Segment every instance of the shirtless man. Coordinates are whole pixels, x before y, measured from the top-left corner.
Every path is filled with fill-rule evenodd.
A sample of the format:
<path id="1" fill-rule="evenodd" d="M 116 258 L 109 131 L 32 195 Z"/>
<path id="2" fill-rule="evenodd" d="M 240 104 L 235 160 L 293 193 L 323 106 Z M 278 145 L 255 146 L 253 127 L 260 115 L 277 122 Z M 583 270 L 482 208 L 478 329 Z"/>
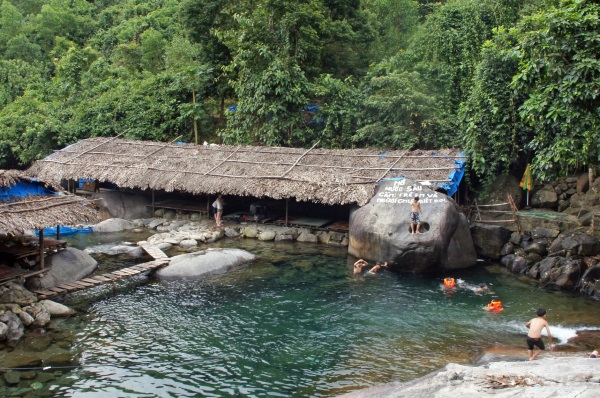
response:
<path id="1" fill-rule="evenodd" d="M 415 234 L 415 224 L 417 225 L 416 230 L 416 234 L 421 234 L 420 229 L 420 214 L 422 211 L 418 196 L 414 196 L 416 197 L 411 201 L 411 234 Z"/>
<path id="2" fill-rule="evenodd" d="M 383 270 L 383 269 L 387 269 L 388 264 L 387 262 L 381 263 L 377 262 L 375 266 L 367 272 L 371 273 L 369 274 L 374 274 L 379 272 Z"/>
<path id="3" fill-rule="evenodd" d="M 356 275 L 357 275 L 361 274 L 364 267 L 368 266 L 368 262 L 362 259 L 358 259 L 354 264 L 354 270 L 353 274 Z"/>
<path id="4" fill-rule="evenodd" d="M 538 308 L 537 313 L 538 317 L 532 319 L 524 325 L 529 329 L 527 339 L 528 353 L 530 361 L 533 361 L 545 348 L 544 344 L 541 338 L 541 332 L 545 327 L 548 337 L 548 342 L 550 350 L 552 350 L 552 338 L 548 323 L 546 320 L 546 310 L 543 308 Z M 540 349 L 534 354 L 534 346 L 536 346 Z"/>

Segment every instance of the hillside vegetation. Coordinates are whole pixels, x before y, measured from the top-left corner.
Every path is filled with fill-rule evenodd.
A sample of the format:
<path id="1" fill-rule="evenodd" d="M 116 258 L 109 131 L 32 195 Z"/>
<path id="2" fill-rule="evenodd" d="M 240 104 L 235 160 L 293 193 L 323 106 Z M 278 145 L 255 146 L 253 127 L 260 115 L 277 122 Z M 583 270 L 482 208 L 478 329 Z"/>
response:
<path id="1" fill-rule="evenodd" d="M 369 147 L 403 149 L 432 149 L 461 146 L 471 157 L 471 170 L 484 180 L 530 161 L 538 177 L 548 177 L 584 167 L 597 167 L 600 162 L 600 142 L 597 138 L 600 115 L 600 35 L 599 6 L 595 1 L 573 0 L 99 0 L 0 0 L 0 168 L 22 167 L 82 138 L 123 134 L 123 138 L 154 140 L 309 147 L 319 141 L 319 146 L 331 148 Z"/>

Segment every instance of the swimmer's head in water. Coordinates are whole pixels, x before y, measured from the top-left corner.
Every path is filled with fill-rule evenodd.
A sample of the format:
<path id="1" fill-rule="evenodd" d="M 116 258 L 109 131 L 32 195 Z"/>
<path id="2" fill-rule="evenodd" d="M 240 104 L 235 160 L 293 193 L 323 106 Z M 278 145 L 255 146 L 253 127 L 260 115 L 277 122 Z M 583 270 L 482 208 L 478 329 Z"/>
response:
<path id="1" fill-rule="evenodd" d="M 540 317 L 544 316 L 546 314 L 546 310 L 543 308 L 539 308 L 537 311 L 537 315 Z"/>

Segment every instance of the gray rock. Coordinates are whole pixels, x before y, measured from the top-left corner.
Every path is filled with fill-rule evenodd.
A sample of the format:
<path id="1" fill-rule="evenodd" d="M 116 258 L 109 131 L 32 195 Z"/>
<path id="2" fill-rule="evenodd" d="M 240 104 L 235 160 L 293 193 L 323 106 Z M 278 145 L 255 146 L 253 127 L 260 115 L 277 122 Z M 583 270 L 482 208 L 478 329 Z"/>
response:
<path id="1" fill-rule="evenodd" d="M 141 248 L 136 246 L 122 245 L 118 245 L 112 247 L 103 253 L 110 255 L 116 255 L 125 254 L 131 257 L 135 258 L 139 258 L 143 256 L 144 252 Z"/>
<path id="2" fill-rule="evenodd" d="M 353 256 L 373 261 L 388 261 L 392 269 L 414 272 L 467 268 L 476 264 L 476 254 L 466 218 L 454 201 L 443 194 L 434 191 L 411 180 L 385 181 L 378 185 L 374 196 L 366 205 L 352 210 L 350 215 L 349 252 Z M 410 234 L 410 202 L 417 194 L 420 198 L 423 213 L 421 217 L 423 234 Z"/>
<path id="3" fill-rule="evenodd" d="M 159 226 L 166 222 L 167 220 L 163 218 L 159 218 L 155 219 L 148 224 L 147 227 L 151 229 L 154 229 Z"/>
<path id="4" fill-rule="evenodd" d="M 274 240 L 275 242 L 282 241 L 291 241 L 293 240 L 293 236 L 288 234 L 277 234 Z"/>
<path id="5" fill-rule="evenodd" d="M 310 232 L 304 231 L 299 234 L 296 240 L 299 242 L 316 243 L 318 243 L 318 237 Z"/>
<path id="6" fill-rule="evenodd" d="M 198 244 L 198 242 L 196 240 L 192 239 L 184 239 L 186 240 L 182 240 L 179 244 L 181 247 L 186 248 L 196 247 Z"/>
<path id="7" fill-rule="evenodd" d="M 34 318 L 33 326 L 39 327 L 43 327 L 50 323 L 51 317 L 50 313 L 46 309 L 45 307 L 40 304 L 36 304 L 36 305 L 32 307 L 32 311 L 31 314 Z"/>
<path id="8" fill-rule="evenodd" d="M 449 364 L 445 367 L 419 379 L 405 383 L 395 382 L 378 385 L 339 396 L 338 398 L 448 398 L 462 397 L 466 398 L 492 396 L 501 398 L 514 397 L 584 397 L 589 398 L 600 396 L 600 384 L 596 381 L 600 376 L 600 370 L 593 363 L 593 359 L 584 358 L 580 353 L 561 357 L 547 352 L 533 362 L 527 361 L 525 356 L 516 360 L 498 360 L 476 366 Z M 502 389 L 491 388 L 497 379 Z M 501 385 L 504 381 L 508 385 Z"/>
<path id="9" fill-rule="evenodd" d="M 531 232 L 531 236 L 535 239 L 542 238 L 548 238 L 553 239 L 557 237 L 560 233 L 560 231 L 555 229 L 538 228 L 534 228 Z"/>
<path id="10" fill-rule="evenodd" d="M 27 327 L 31 325 L 34 321 L 34 318 L 28 313 L 24 311 L 21 311 L 18 315 L 21 321 L 25 327 Z"/>
<path id="11" fill-rule="evenodd" d="M 330 240 L 331 240 L 330 237 L 329 233 L 325 232 L 318 234 L 317 236 L 320 243 L 325 244 L 329 244 Z"/>
<path id="12" fill-rule="evenodd" d="M 177 215 L 175 211 L 170 210 L 166 210 L 163 215 L 164 218 L 168 220 L 173 220 L 175 219 Z"/>
<path id="13" fill-rule="evenodd" d="M 159 249 L 160 249 L 164 251 L 171 249 L 173 245 L 169 243 L 165 242 L 162 242 L 156 245 Z"/>
<path id="14" fill-rule="evenodd" d="M 544 256 L 547 254 L 547 250 L 545 245 L 539 242 L 532 242 L 524 246 L 524 248 L 525 252 L 529 254 L 530 253 L 534 253 L 540 256 Z"/>
<path id="15" fill-rule="evenodd" d="M 511 237 L 511 231 L 501 226 L 484 224 L 476 224 L 471 227 L 471 233 L 477 254 L 482 257 L 496 260 L 500 259 L 500 255 L 503 245 L 508 242 Z"/>
<path id="16" fill-rule="evenodd" d="M 513 254 L 515 250 L 513 243 L 509 242 L 507 242 L 502 248 L 500 252 L 501 257 L 502 256 L 505 256 L 509 254 Z"/>
<path id="17" fill-rule="evenodd" d="M 249 227 L 244 228 L 242 232 L 243 236 L 250 238 L 256 238 L 258 234 L 258 230 L 254 227 L 253 226 L 249 226 Z"/>
<path id="18" fill-rule="evenodd" d="M 31 290 L 46 289 L 64 283 L 76 281 L 85 278 L 94 272 L 97 267 L 97 262 L 88 254 L 71 246 L 47 258 L 47 271 L 44 276 L 29 278 L 26 285 Z"/>
<path id="19" fill-rule="evenodd" d="M 46 309 L 51 316 L 61 316 L 61 317 L 74 315 L 78 313 L 75 310 L 64 305 L 50 300 L 41 300 L 39 303 Z"/>
<path id="20" fill-rule="evenodd" d="M 7 339 L 8 331 L 8 327 L 5 323 L 1 322 L 0 323 L 0 341 L 3 341 Z"/>
<path id="21" fill-rule="evenodd" d="M 121 232 L 125 230 L 134 229 L 135 225 L 130 221 L 123 219 L 115 218 L 105 220 L 95 225 L 93 229 L 95 233 Z"/>
<path id="22" fill-rule="evenodd" d="M 589 174 L 587 173 L 582 173 L 577 179 L 577 193 L 585 193 L 589 188 Z"/>
<path id="23" fill-rule="evenodd" d="M 261 241 L 270 241 L 274 240 L 276 235 L 275 231 L 271 230 L 263 230 L 265 231 L 261 231 L 257 238 Z"/>
<path id="24" fill-rule="evenodd" d="M 228 237 L 232 238 L 236 238 L 240 236 L 239 232 L 234 228 L 230 227 L 226 227 L 225 230 L 225 235 Z"/>
<path id="25" fill-rule="evenodd" d="M 15 341 L 19 340 L 23 337 L 24 333 L 24 326 L 22 322 L 19 317 L 10 311 L 6 311 L 4 314 L 0 315 L 0 322 L 6 325 L 7 329 L 5 333 L 5 340 L 10 341 Z"/>
<path id="26" fill-rule="evenodd" d="M 210 249 L 172 257 L 169 265 L 159 270 L 154 274 L 161 279 L 202 279 L 214 275 L 222 274 L 254 260 L 255 256 L 249 252 L 239 249 Z"/>
<path id="27" fill-rule="evenodd" d="M 600 241 L 595 237 L 584 232 L 576 230 L 571 230 L 563 233 L 556 239 L 552 243 L 548 250 L 552 253 L 562 250 L 575 254 L 585 256 L 592 256 L 600 254 Z"/>
<path id="28" fill-rule="evenodd" d="M 517 246 L 519 246 L 520 245 L 522 240 L 522 236 L 520 233 L 516 232 L 512 232 L 509 242 Z"/>
<path id="29" fill-rule="evenodd" d="M 548 189 L 541 189 L 543 190 L 536 191 L 533 196 L 530 203 L 533 207 L 542 208 L 556 209 L 558 204 L 558 196 L 554 190 Z"/>

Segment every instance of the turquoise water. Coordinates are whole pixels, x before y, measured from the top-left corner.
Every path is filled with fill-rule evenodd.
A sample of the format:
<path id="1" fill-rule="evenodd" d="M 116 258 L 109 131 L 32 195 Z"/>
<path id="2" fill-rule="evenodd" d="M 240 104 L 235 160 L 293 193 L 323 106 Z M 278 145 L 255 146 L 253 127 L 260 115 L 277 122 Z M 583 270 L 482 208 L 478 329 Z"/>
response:
<path id="1" fill-rule="evenodd" d="M 49 368 L 57 376 L 38 392 L 64 397 L 309 397 L 332 396 L 385 382 L 414 380 L 451 362 L 472 363 L 486 350 L 505 350 L 524 355 L 525 323 L 540 305 L 547 308 L 552 332 L 562 344 L 579 329 L 600 328 L 600 321 L 596 316 L 600 303 L 574 295 L 541 290 L 504 272 L 499 266 L 482 267 L 454 274 L 470 284 L 490 282 L 495 295 L 476 296 L 470 289 L 443 291 L 440 278 L 403 275 L 388 272 L 378 275 L 352 276 L 353 258 L 342 248 L 308 244 L 226 240 L 216 244 L 223 247 L 240 247 L 258 255 L 259 259 L 248 266 L 218 278 L 206 281 L 160 281 L 142 276 L 118 283 L 114 291 L 107 286 L 67 296 L 65 303 L 83 312 L 82 316 L 57 322 L 52 333 L 63 333 L 61 350 L 70 354 L 74 369 Z M 506 308 L 503 313 L 493 314 L 481 310 L 493 297 L 500 297 Z M 116 266 L 107 260 L 102 260 L 107 268 Z M 55 349 L 59 339 L 55 337 L 50 349 Z M 579 349 L 564 345 L 562 349 Z"/>

